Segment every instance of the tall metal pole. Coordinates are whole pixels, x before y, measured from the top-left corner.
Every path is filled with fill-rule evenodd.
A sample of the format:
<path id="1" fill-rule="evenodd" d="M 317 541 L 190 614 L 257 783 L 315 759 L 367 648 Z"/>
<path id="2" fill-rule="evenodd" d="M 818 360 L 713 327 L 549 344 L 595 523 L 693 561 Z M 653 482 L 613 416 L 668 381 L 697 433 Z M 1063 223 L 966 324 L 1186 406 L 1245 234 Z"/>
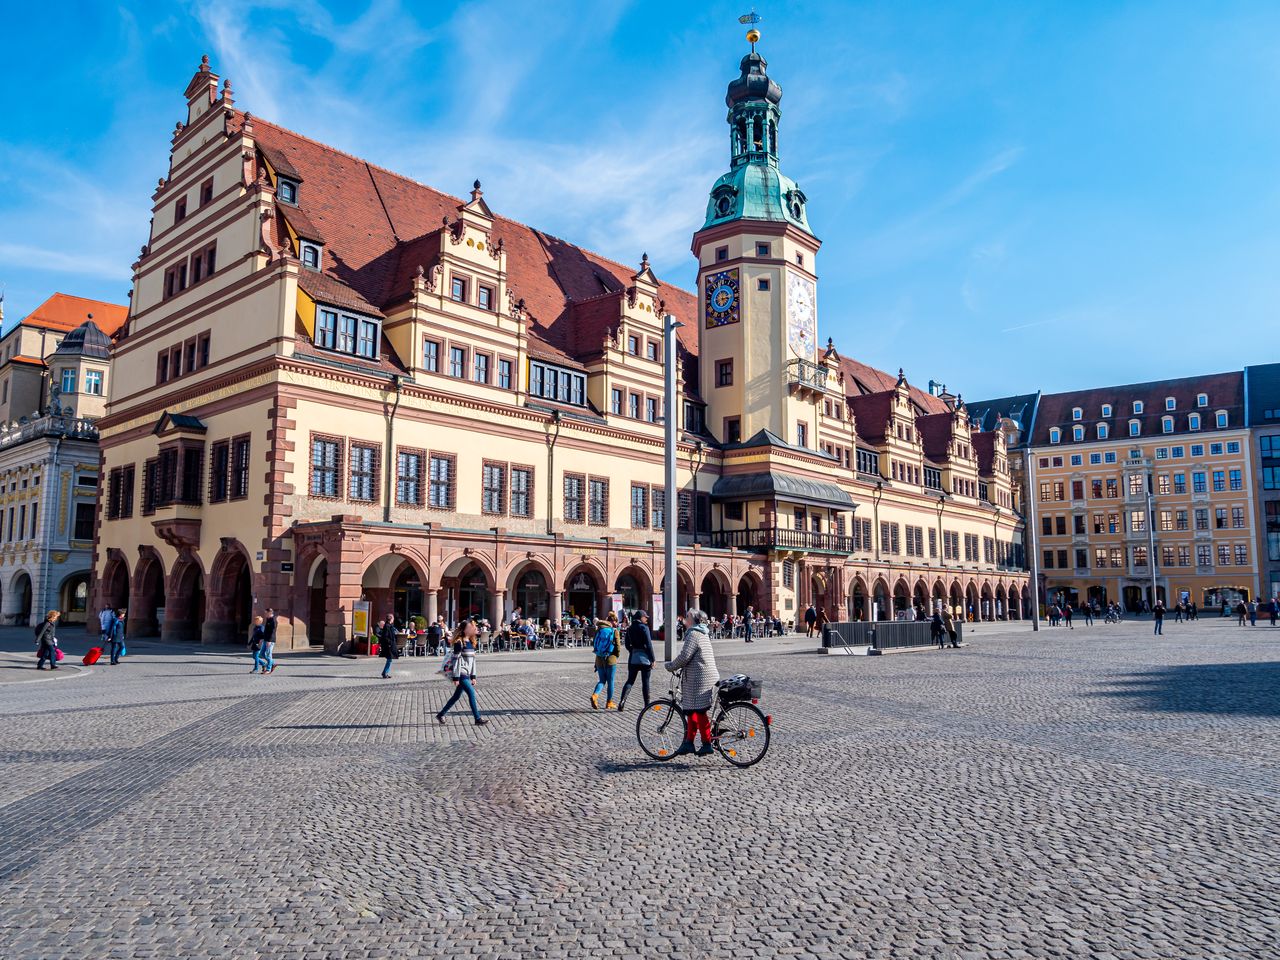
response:
<path id="1" fill-rule="evenodd" d="M 1155 499 L 1149 488 L 1147 499 L 1147 523 L 1149 535 L 1149 568 L 1151 575 L 1151 600 L 1150 604 L 1153 612 L 1157 601 L 1157 580 L 1155 530 Z M 1148 476 L 1148 485 L 1152 482 Z"/>
<path id="2" fill-rule="evenodd" d="M 1027 528 L 1030 538 L 1030 548 L 1032 611 L 1033 631 L 1038 632 L 1040 615 L 1039 606 L 1039 562 L 1036 529 L 1036 506 L 1038 493 L 1034 470 L 1034 458 L 1029 444 L 1024 453 L 1028 481 L 1027 500 L 1028 521 Z"/>
<path id="3" fill-rule="evenodd" d="M 663 624 L 664 630 L 664 655 L 666 660 L 672 660 L 675 654 L 675 638 L 678 615 L 678 582 L 677 559 L 679 492 L 677 480 L 678 426 L 681 413 L 677 393 L 677 329 L 683 325 L 668 313 L 664 318 L 664 354 L 665 398 L 664 409 L 665 447 L 664 454 L 665 518 L 665 568 Z M 692 495 L 691 502 L 696 515 L 697 490 Z"/>

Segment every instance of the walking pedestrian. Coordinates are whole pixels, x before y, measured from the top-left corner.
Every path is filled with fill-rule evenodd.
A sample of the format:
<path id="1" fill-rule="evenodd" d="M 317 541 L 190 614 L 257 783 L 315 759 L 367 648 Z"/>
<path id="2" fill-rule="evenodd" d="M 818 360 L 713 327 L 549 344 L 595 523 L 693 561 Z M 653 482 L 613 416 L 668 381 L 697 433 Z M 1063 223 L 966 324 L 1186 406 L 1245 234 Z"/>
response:
<path id="1" fill-rule="evenodd" d="M 118 665 L 125 646 L 125 636 L 126 608 L 120 608 L 114 614 L 111 628 L 110 665 Z"/>
<path id="2" fill-rule="evenodd" d="M 947 634 L 951 648 L 958 648 L 956 625 L 954 617 L 952 613 L 949 609 L 945 609 L 942 616 L 944 628 Z"/>
<path id="3" fill-rule="evenodd" d="M 744 632 L 744 639 L 746 643 L 750 643 L 754 642 L 753 634 L 754 626 L 754 612 L 753 607 L 749 605 L 746 610 L 743 620 Z"/>
<path id="4" fill-rule="evenodd" d="M 384 668 L 381 675 L 385 679 L 390 678 L 393 660 L 399 656 L 399 651 L 397 647 L 393 615 L 388 614 L 379 624 L 377 636 L 380 654 L 385 658 Z"/>
<path id="5" fill-rule="evenodd" d="M 1093 622 L 1093 610 L 1091 604 L 1085 602 L 1081 608 L 1086 626 L 1092 626 Z"/>
<path id="6" fill-rule="evenodd" d="M 1250 600 L 1247 605 L 1248 615 L 1251 627 L 1256 627 L 1257 616 L 1258 612 L 1258 605 L 1256 600 Z"/>
<path id="7" fill-rule="evenodd" d="M 456 684 L 452 695 L 435 717 L 437 724 L 444 724 L 446 715 L 462 696 L 466 694 L 475 725 L 484 725 L 489 722 L 479 713 L 474 686 L 476 677 L 476 640 L 478 628 L 474 620 L 468 619 L 461 622 L 453 632 L 451 653 L 445 663 L 446 675 Z"/>
<path id="8" fill-rule="evenodd" d="M 826 614 L 823 606 L 818 606 L 815 624 L 815 629 L 818 636 L 821 637 L 825 626 L 828 622 L 828 618 Z"/>
<path id="9" fill-rule="evenodd" d="M 693 607 L 683 617 L 685 628 L 681 651 L 675 658 L 664 665 L 668 671 L 682 670 L 681 695 L 681 707 L 685 714 L 686 727 L 684 743 L 675 751 L 674 757 L 695 753 L 695 737 L 701 735 L 702 747 L 696 751 L 699 756 L 712 754 L 711 733 L 708 712 L 711 706 L 716 682 L 720 679 L 707 626 L 707 615 L 699 609 Z"/>
<path id="10" fill-rule="evenodd" d="M 113 623 L 115 616 L 114 610 L 108 606 L 104 606 L 99 615 L 100 631 L 99 646 L 105 650 L 108 648 L 111 640 Z"/>
<path id="11" fill-rule="evenodd" d="M 263 656 L 265 663 L 264 674 L 271 673 L 275 669 L 274 654 L 274 649 L 276 638 L 277 621 L 273 608 L 268 607 L 263 621 L 264 633 L 262 644 Z"/>
<path id="12" fill-rule="evenodd" d="M 1154 623 L 1154 635 L 1162 635 L 1163 620 L 1165 611 L 1163 602 L 1157 600 L 1152 612 Z"/>
<path id="13" fill-rule="evenodd" d="M 817 618 L 817 610 L 811 603 L 807 608 L 804 614 L 804 621 L 806 625 L 806 635 L 812 638 Z"/>
<path id="14" fill-rule="evenodd" d="M 932 639 L 937 645 L 939 649 L 944 649 L 945 645 L 944 640 L 945 630 L 942 616 L 940 612 L 935 611 L 932 616 L 930 622 L 930 628 Z"/>
<path id="15" fill-rule="evenodd" d="M 1174 623 L 1181 623 L 1183 619 L 1183 615 L 1184 605 L 1182 601 L 1179 601 L 1174 608 Z"/>
<path id="16" fill-rule="evenodd" d="M 641 679 L 644 702 L 646 706 L 650 701 L 650 677 L 652 666 L 656 658 L 648 622 L 647 612 L 640 610 L 625 633 L 624 645 L 628 653 L 628 674 L 617 705 L 619 711 L 623 710 L 628 696 L 637 676 Z"/>
<path id="17" fill-rule="evenodd" d="M 1280 599 L 1273 597 L 1269 605 L 1269 617 L 1271 626 L 1275 627 L 1277 623 L 1278 609 L 1280 606 Z"/>
<path id="18" fill-rule="evenodd" d="M 615 620 L 596 620 L 596 633 L 593 641 L 594 663 L 598 681 L 590 698 L 592 709 L 599 709 L 599 699 L 602 692 L 606 694 L 606 709 L 615 709 L 614 688 L 616 666 L 621 647 L 619 642 Z"/>
<path id="19" fill-rule="evenodd" d="M 249 647 L 253 656 L 254 665 L 251 674 L 266 672 L 266 661 L 264 657 L 265 633 L 264 618 L 259 615 L 254 617 L 249 643 Z"/>
<path id="20" fill-rule="evenodd" d="M 1238 625 L 1244 627 L 1247 614 L 1247 609 L 1244 600 L 1239 600 L 1236 609 Z"/>
<path id="21" fill-rule="evenodd" d="M 1065 622 L 1069 629 L 1074 629 L 1073 624 L 1073 607 L 1068 603 L 1063 606 L 1063 614 Z"/>
<path id="22" fill-rule="evenodd" d="M 36 644 L 38 653 L 37 669 L 43 669 L 43 664 L 47 660 L 52 671 L 58 669 L 57 662 L 57 651 L 56 624 L 61 614 L 56 610 L 48 610 L 45 618 L 35 631 Z"/>

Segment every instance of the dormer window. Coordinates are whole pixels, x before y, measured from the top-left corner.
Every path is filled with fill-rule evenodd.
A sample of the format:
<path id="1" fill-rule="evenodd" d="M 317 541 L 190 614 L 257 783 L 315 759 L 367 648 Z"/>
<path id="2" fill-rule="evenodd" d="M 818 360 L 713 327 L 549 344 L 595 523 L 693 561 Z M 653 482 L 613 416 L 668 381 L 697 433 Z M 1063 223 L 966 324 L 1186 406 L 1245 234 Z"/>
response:
<path id="1" fill-rule="evenodd" d="M 277 192 L 277 198 L 283 202 L 296 205 L 298 192 L 298 184 L 294 181 L 282 177 L 278 179 Z"/>
<path id="2" fill-rule="evenodd" d="M 1197 395 L 1196 403 L 1197 407 L 1207 407 L 1209 402 L 1207 394 L 1201 393 Z"/>
<path id="3" fill-rule="evenodd" d="M 1077 442 L 1083 441 L 1085 437 L 1085 428 L 1081 425 L 1075 425 L 1073 428 L 1073 440 Z"/>
<path id="4" fill-rule="evenodd" d="M 1052 427 L 1049 432 L 1049 440 L 1051 444 L 1056 444 L 1060 442 L 1061 438 L 1061 430 L 1057 427 Z"/>
<path id="5" fill-rule="evenodd" d="M 1167 434 L 1173 432 L 1174 428 L 1174 418 L 1170 416 L 1166 416 L 1162 418 L 1162 432 Z"/>
<path id="6" fill-rule="evenodd" d="M 1072 410 L 1072 420 L 1077 421 L 1082 420 L 1083 416 L 1083 409 L 1075 406 Z"/>
<path id="7" fill-rule="evenodd" d="M 1190 413 L 1188 416 L 1188 429 L 1192 431 L 1198 431 L 1201 427 L 1201 416 L 1197 413 Z"/>
<path id="8" fill-rule="evenodd" d="M 1102 404 L 1101 409 L 1101 416 L 1104 418 L 1110 418 L 1112 415 L 1112 404 Z"/>
<path id="9" fill-rule="evenodd" d="M 1140 436 L 1141 432 L 1141 425 L 1139 420 L 1129 420 L 1129 436 L 1133 437 Z"/>
<path id="10" fill-rule="evenodd" d="M 1221 410 L 1215 414 L 1217 428 L 1222 429 L 1228 427 L 1229 419 L 1227 411 Z"/>
<path id="11" fill-rule="evenodd" d="M 322 349 L 369 359 L 377 359 L 379 355 L 380 333 L 380 321 L 322 306 L 317 309 L 315 345 Z"/>
<path id="12" fill-rule="evenodd" d="M 1109 434 L 1109 429 L 1107 423 L 1098 423 L 1096 429 L 1097 435 L 1097 439 L 1104 440 L 1108 438 Z"/>
<path id="13" fill-rule="evenodd" d="M 1165 409 L 1168 411 L 1172 411 L 1176 410 L 1176 399 L 1173 397 L 1167 397 L 1165 400 Z"/>
<path id="14" fill-rule="evenodd" d="M 1132 405 L 1132 410 L 1134 414 L 1142 414 L 1144 409 L 1144 405 L 1143 401 L 1135 400 Z"/>
<path id="15" fill-rule="evenodd" d="M 301 261 L 304 267 L 313 270 L 319 270 L 321 266 L 321 247 L 313 243 L 303 242 L 301 245 Z"/>

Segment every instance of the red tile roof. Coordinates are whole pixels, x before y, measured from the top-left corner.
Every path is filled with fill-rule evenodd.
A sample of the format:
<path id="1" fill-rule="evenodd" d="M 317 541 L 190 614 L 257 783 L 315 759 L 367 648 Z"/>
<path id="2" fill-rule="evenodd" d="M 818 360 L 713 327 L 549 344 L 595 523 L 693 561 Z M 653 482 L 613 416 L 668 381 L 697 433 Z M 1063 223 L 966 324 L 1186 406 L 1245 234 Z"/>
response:
<path id="1" fill-rule="evenodd" d="M 949 444 L 952 436 L 953 411 L 920 415 L 916 420 L 916 427 L 920 434 L 924 456 L 935 463 L 944 463 L 950 460 Z"/>
<path id="2" fill-rule="evenodd" d="M 108 336 L 113 336 L 123 324 L 127 316 L 127 306 L 59 293 L 55 293 L 23 319 L 22 324 L 60 331 L 68 332 L 85 323 L 91 313 L 95 325 Z"/>

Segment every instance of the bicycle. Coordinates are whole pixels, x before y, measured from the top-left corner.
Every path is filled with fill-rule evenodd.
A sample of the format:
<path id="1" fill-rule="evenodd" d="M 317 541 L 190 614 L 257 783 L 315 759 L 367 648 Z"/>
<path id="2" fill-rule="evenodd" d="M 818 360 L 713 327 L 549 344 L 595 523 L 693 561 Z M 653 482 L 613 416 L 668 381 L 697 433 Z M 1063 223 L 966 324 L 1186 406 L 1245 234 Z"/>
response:
<path id="1" fill-rule="evenodd" d="M 762 712 L 755 704 L 760 700 L 762 683 L 740 676 L 716 683 L 711 712 L 712 747 L 729 763 L 740 768 L 749 767 L 763 759 L 769 747 L 772 717 Z M 680 705 L 680 674 L 677 670 L 672 676 L 672 685 L 668 697 L 649 702 L 639 714 L 636 724 L 637 738 L 642 751 L 653 760 L 662 761 L 670 760 L 686 736 L 685 714 Z"/>

